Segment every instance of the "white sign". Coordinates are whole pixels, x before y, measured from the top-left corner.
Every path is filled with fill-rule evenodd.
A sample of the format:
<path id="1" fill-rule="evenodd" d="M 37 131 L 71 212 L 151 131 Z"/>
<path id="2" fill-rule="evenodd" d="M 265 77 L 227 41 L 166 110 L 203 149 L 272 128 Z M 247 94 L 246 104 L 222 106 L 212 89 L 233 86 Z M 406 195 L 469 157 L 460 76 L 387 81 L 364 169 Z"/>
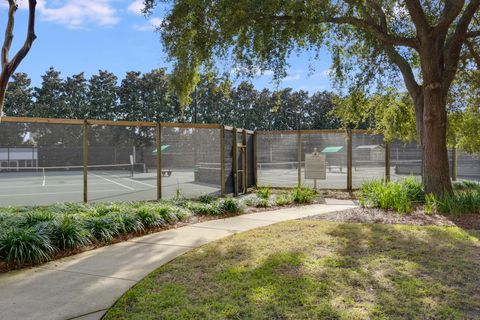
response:
<path id="1" fill-rule="evenodd" d="M 325 155 L 314 151 L 314 153 L 308 154 L 305 155 L 305 179 L 317 179 L 326 180 L 326 159 Z"/>
<path id="2" fill-rule="evenodd" d="M 133 155 L 130 155 L 130 164 L 133 165 L 134 163 L 134 159 Z"/>

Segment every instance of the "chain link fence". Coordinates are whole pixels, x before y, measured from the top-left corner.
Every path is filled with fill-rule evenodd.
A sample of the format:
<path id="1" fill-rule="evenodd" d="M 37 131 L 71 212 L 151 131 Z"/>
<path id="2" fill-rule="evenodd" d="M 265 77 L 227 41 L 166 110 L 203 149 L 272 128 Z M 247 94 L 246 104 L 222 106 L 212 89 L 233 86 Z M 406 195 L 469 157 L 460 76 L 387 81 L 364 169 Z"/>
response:
<path id="1" fill-rule="evenodd" d="M 323 189 L 339 189 L 352 190 L 359 187 L 365 180 L 378 179 L 397 180 L 412 176 L 421 179 L 422 165 L 422 154 L 418 144 L 395 141 L 386 144 L 381 135 L 373 135 L 363 130 L 309 130 L 256 132 L 215 124 L 201 124 L 49 119 L 4 117 L 0 125 L 0 207 L 14 205 L 44 205 L 59 202 L 98 202 L 155 200 L 179 197 L 192 198 L 207 194 L 216 195 L 243 194 L 256 185 L 289 188 L 301 185 Z M 452 178 L 480 180 L 480 161 L 479 156 L 451 150 L 449 154 Z M 323 154 L 326 160 L 325 179 L 315 181 L 305 178 L 305 160 L 307 155 L 315 152 Z"/>

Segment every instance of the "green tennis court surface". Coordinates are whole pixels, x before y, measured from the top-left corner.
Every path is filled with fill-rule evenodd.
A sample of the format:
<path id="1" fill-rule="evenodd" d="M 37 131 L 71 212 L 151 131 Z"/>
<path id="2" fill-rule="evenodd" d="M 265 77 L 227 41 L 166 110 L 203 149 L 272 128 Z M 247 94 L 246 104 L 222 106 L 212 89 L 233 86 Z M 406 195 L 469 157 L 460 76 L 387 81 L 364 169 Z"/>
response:
<path id="1" fill-rule="evenodd" d="M 0 207 L 6 206 L 29 205 L 45 205 L 60 202 L 83 202 L 83 171 L 76 167 L 72 169 L 35 169 L 14 171 L 0 170 Z M 157 196 L 156 173 L 154 169 L 144 173 L 134 172 L 133 177 L 131 171 L 127 166 L 121 169 L 101 168 L 90 169 L 88 173 L 88 201 L 93 202 L 130 201 L 155 200 Z M 171 198 L 175 196 L 177 189 L 181 189 L 182 193 L 190 197 L 198 196 L 207 193 L 219 192 L 221 186 L 195 183 L 193 170 L 174 170 L 170 177 L 162 177 L 162 194 L 164 198 Z"/>

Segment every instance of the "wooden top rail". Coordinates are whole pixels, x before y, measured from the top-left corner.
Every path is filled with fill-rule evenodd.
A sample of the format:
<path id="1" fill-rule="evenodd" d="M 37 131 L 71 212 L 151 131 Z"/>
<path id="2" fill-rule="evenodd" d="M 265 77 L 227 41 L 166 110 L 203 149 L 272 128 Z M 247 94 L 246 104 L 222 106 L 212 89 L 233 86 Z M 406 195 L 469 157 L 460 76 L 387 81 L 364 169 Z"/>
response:
<path id="1" fill-rule="evenodd" d="M 6 116 L 1 118 L 0 123 L 35 123 L 50 124 L 73 125 L 83 125 L 86 121 L 83 119 L 71 119 L 49 118 L 21 117 L 12 117 Z M 143 127 L 156 127 L 156 122 L 140 121 L 126 121 L 120 120 L 116 121 L 110 120 L 91 120 L 87 119 L 86 122 L 89 125 L 116 126 Z M 343 134 L 347 132 L 343 129 L 313 129 L 311 130 L 284 130 L 262 131 L 256 131 L 260 135 L 291 134 L 326 134 L 330 133 Z M 226 130 L 233 131 L 234 127 L 230 126 L 223 126 L 219 124 L 189 123 L 182 123 L 160 122 L 161 127 L 178 128 L 220 129 L 223 127 Z M 374 134 L 369 130 L 353 129 L 352 134 Z M 254 134 L 255 131 L 237 128 L 237 132 L 245 132 L 248 134 Z"/>

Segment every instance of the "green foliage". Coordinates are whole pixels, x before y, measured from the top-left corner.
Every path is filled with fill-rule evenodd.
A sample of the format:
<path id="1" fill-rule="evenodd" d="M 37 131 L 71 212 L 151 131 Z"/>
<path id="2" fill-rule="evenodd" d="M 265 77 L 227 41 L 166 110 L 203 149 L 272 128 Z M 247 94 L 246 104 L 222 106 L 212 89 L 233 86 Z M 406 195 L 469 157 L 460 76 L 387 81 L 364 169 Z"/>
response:
<path id="1" fill-rule="evenodd" d="M 166 224 L 166 222 L 163 217 L 164 214 L 162 214 L 163 210 L 158 211 L 150 210 L 152 209 L 149 205 L 145 205 L 138 208 L 136 208 L 136 213 L 142 224 L 147 228 L 160 227 Z"/>
<path id="2" fill-rule="evenodd" d="M 223 213 L 234 214 L 239 213 L 242 211 L 242 207 L 240 202 L 237 199 L 233 198 L 227 198 L 219 200 L 218 206 L 219 210 Z"/>
<path id="3" fill-rule="evenodd" d="M 93 238 L 100 242 L 108 242 L 112 241 L 114 237 L 120 234 L 118 226 L 112 218 L 107 216 L 102 217 L 92 216 L 87 218 L 85 221 L 85 227 L 90 233 Z"/>
<path id="4" fill-rule="evenodd" d="M 275 203 L 277 206 L 281 206 L 290 205 L 295 201 L 290 193 L 283 193 L 275 196 Z"/>
<path id="5" fill-rule="evenodd" d="M 377 93 L 367 97 L 364 91 L 355 91 L 343 97 L 335 97 L 334 102 L 335 107 L 332 111 L 332 114 L 340 119 L 342 126 L 346 128 L 352 127 L 366 127 L 378 134 L 383 134 L 385 141 L 391 141 L 395 139 L 399 139 L 405 142 L 416 140 L 415 110 L 411 99 L 406 93 L 399 93 L 395 88 L 387 88 L 383 94 Z"/>
<path id="6" fill-rule="evenodd" d="M 396 182 L 388 182 L 386 183 L 382 180 L 373 180 L 365 182 L 361 185 L 358 195 L 361 206 L 370 206 L 385 209 L 392 209 L 398 212 L 409 213 L 412 211 L 414 205 L 424 201 L 425 197 L 421 183 L 416 181 L 413 177 Z"/>
<path id="7" fill-rule="evenodd" d="M 480 190 L 480 183 L 478 182 L 467 180 L 463 180 L 461 181 L 457 181 L 453 183 L 453 186 L 454 190 L 458 191 L 473 190 Z"/>
<path id="8" fill-rule="evenodd" d="M 428 195 L 425 207 L 425 212 L 437 212 L 445 214 L 459 215 L 464 214 L 476 214 L 480 213 L 480 190 L 466 190 L 468 191 L 456 192 L 453 194 L 446 193 L 441 196 Z"/>
<path id="9" fill-rule="evenodd" d="M 4 230 L 0 235 L 0 258 L 10 263 L 22 264 L 41 263 L 49 260 L 56 253 L 56 248 L 53 246 L 44 229 L 29 227 L 24 228 L 12 227 Z"/>
<path id="10" fill-rule="evenodd" d="M 209 204 L 213 203 L 216 199 L 216 197 L 214 195 L 210 194 L 204 194 L 198 198 L 198 201 L 205 204 Z"/>
<path id="11" fill-rule="evenodd" d="M 315 190 L 305 187 L 299 187 L 292 189 L 290 192 L 291 199 L 292 199 L 294 203 L 303 204 L 312 203 L 316 197 L 317 194 Z"/>
<path id="12" fill-rule="evenodd" d="M 258 208 L 266 208 L 271 207 L 271 201 L 270 203 L 269 199 L 262 198 L 258 198 L 258 200 L 255 206 Z"/>
<path id="13" fill-rule="evenodd" d="M 267 200 L 270 198 L 271 194 L 271 188 L 270 186 L 267 186 L 263 187 L 257 188 L 255 192 L 257 197 L 261 199 L 265 199 Z"/>
<path id="14" fill-rule="evenodd" d="M 194 202 L 189 202 L 188 205 L 188 209 L 195 214 L 204 215 L 217 215 L 221 213 L 221 211 L 217 203 Z"/>
<path id="15" fill-rule="evenodd" d="M 90 234 L 85 228 L 82 220 L 78 216 L 66 214 L 60 214 L 54 221 L 50 226 L 49 234 L 51 239 L 55 246 L 62 250 L 67 249 L 71 249 L 85 246 L 91 244 Z"/>

